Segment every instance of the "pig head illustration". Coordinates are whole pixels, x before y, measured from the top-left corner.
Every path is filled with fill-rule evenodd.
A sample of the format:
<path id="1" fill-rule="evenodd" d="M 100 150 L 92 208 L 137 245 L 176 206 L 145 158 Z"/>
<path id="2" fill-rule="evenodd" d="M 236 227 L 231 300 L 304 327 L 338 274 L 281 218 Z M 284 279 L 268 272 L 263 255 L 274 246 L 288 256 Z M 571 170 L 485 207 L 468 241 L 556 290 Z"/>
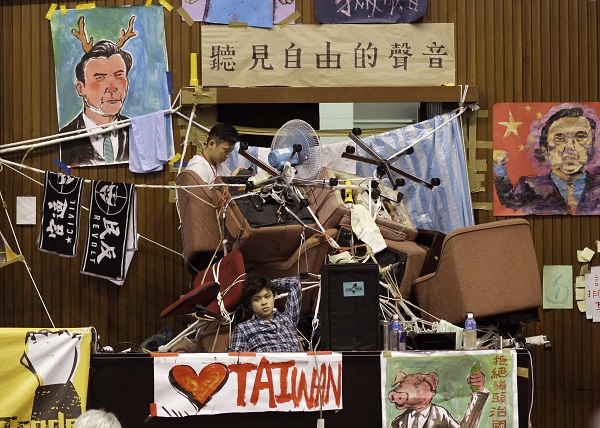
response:
<path id="1" fill-rule="evenodd" d="M 425 374 L 420 373 L 407 375 L 405 372 L 399 372 L 391 385 L 393 389 L 388 393 L 388 399 L 395 404 L 397 409 L 402 410 L 415 410 L 419 411 L 424 409 L 431 404 L 432 399 L 435 394 L 439 379 L 437 374 L 433 372 Z"/>
<path id="2" fill-rule="evenodd" d="M 395 405 L 398 410 L 405 411 L 396 417 L 390 424 L 390 428 L 399 428 L 413 426 L 414 419 L 423 418 L 419 426 L 426 428 L 474 428 L 478 426 L 483 407 L 490 393 L 485 389 L 485 376 L 480 370 L 467 377 L 467 383 L 472 387 L 471 402 L 461 422 L 457 422 L 454 418 L 444 407 L 433 404 L 432 401 L 439 383 L 439 376 L 436 372 L 407 374 L 401 371 L 396 376 L 391 385 L 392 389 L 388 393 L 388 400 Z M 412 424 L 408 425 L 410 420 Z"/>

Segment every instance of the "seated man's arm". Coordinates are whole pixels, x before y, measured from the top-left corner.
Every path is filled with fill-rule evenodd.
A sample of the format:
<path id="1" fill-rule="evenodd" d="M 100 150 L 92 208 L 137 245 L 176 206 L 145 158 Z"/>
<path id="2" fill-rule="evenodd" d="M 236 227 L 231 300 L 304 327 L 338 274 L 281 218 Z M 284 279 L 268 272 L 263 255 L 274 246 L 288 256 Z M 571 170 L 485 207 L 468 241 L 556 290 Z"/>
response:
<path id="1" fill-rule="evenodd" d="M 245 336 L 243 330 L 243 323 L 236 325 L 231 336 L 229 349 L 233 352 L 243 352 L 247 351 L 247 346 Z"/>
<path id="2" fill-rule="evenodd" d="M 299 277 L 289 277 L 287 278 L 280 278 L 272 280 L 275 290 L 279 293 L 287 292 L 288 294 L 286 302 L 285 313 L 292 321 L 296 326 L 299 320 L 300 310 L 302 298 L 302 294 L 301 283 Z"/>

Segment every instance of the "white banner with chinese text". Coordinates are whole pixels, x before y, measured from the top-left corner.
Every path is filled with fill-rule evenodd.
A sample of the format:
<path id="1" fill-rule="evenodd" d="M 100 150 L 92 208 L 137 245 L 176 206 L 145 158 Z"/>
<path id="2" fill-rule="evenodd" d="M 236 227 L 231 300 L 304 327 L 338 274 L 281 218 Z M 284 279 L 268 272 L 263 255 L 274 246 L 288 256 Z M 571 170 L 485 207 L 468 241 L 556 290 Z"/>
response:
<path id="1" fill-rule="evenodd" d="M 585 289 L 585 310 L 587 319 L 592 319 L 593 322 L 600 322 L 600 267 L 595 266 L 591 268 L 590 272 L 586 273 L 584 277 Z"/>
<path id="2" fill-rule="evenodd" d="M 154 402 L 151 406 L 151 415 L 165 417 L 181 417 L 193 415 L 229 413 L 276 411 L 310 411 L 319 410 L 321 405 L 323 410 L 333 410 L 342 409 L 342 353 L 306 353 L 177 354 L 154 354 Z"/>
<path id="3" fill-rule="evenodd" d="M 205 87 L 221 86 L 238 87 L 278 86 L 307 87 L 424 86 L 455 85 L 454 24 L 448 23 L 393 25 L 347 24 L 343 25 L 291 25 L 269 29 L 251 28 L 237 28 L 209 25 L 202 26 L 202 82 Z"/>

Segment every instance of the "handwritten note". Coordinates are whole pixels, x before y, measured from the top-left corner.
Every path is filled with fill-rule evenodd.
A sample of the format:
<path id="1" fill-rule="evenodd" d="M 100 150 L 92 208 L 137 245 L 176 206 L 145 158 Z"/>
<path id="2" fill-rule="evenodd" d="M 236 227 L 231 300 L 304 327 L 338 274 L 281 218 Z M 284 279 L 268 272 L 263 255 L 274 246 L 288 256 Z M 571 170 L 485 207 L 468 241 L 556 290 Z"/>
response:
<path id="1" fill-rule="evenodd" d="M 549 265 L 543 267 L 543 309 L 573 309 L 573 277 L 572 266 L 567 266 Z"/>

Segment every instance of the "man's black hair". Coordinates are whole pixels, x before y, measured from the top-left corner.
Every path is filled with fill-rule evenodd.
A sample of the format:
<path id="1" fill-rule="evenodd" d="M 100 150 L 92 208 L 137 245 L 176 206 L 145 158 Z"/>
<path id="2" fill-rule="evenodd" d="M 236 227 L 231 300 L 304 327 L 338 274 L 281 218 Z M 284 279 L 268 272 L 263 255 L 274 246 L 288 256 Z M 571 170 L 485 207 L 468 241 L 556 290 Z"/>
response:
<path id="1" fill-rule="evenodd" d="M 579 107 L 573 107 L 559 110 L 552 115 L 546 122 L 542 129 L 539 141 L 539 145 L 535 150 L 535 158 L 540 162 L 545 162 L 545 152 L 548 146 L 548 135 L 550 126 L 561 118 L 575 118 L 584 117 L 590 124 L 592 136 L 592 151 L 594 150 L 595 142 L 595 138 L 596 122 L 592 119 L 584 115 L 583 109 Z"/>
<path id="2" fill-rule="evenodd" d="M 253 296 L 261 291 L 265 288 L 273 292 L 273 287 L 270 279 L 266 278 L 262 276 L 252 275 L 246 275 L 242 289 L 242 304 L 247 308 L 251 308 L 251 300 Z"/>
<path id="3" fill-rule="evenodd" d="M 211 129 L 208 136 L 208 141 L 213 139 L 217 142 L 217 146 L 221 142 L 226 142 L 234 144 L 239 140 L 239 133 L 233 125 L 225 123 L 216 123 Z"/>
<path id="4" fill-rule="evenodd" d="M 116 46 L 116 44 L 111 41 L 106 40 L 102 40 L 93 45 L 91 49 L 83 55 L 75 70 L 76 77 L 78 81 L 85 83 L 85 67 L 90 60 L 96 58 L 109 58 L 114 55 L 120 55 L 124 61 L 126 69 L 126 77 L 133 65 L 133 59 L 130 53 Z"/>

